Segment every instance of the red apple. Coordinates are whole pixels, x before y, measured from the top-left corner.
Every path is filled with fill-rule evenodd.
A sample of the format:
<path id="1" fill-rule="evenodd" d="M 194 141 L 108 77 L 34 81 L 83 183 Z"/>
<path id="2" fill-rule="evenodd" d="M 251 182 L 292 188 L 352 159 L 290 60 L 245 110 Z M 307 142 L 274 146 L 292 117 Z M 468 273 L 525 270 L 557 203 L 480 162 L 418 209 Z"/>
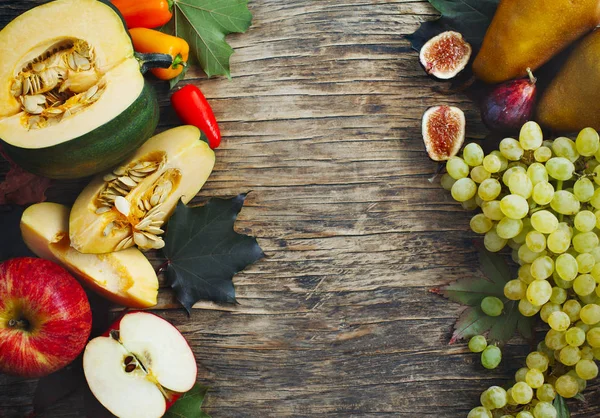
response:
<path id="1" fill-rule="evenodd" d="M 0 264 L 0 372 L 26 377 L 39 377 L 47 375 L 69 364 L 81 353 L 89 337 L 92 323 L 92 314 L 86 294 L 80 284 L 63 268 L 51 261 L 34 258 L 15 258 Z"/>
<path id="2" fill-rule="evenodd" d="M 191 389 L 195 383 L 197 374 L 197 367 L 193 353 L 186 340 L 173 325 L 156 315 L 145 312 L 133 312 L 125 315 L 114 323 L 105 334 L 90 341 L 84 350 L 83 365 L 85 376 L 91 391 L 101 404 L 113 414 L 122 418 L 135 417 L 151 418 L 163 416 L 166 410 L 179 395 Z"/>

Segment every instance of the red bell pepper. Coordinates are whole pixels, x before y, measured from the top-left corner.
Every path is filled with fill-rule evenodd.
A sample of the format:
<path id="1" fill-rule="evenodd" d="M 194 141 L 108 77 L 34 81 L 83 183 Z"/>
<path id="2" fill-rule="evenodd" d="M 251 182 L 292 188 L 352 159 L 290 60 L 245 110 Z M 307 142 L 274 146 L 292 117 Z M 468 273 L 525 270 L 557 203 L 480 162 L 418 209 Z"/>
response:
<path id="1" fill-rule="evenodd" d="M 198 127 L 207 137 L 210 148 L 214 149 L 218 147 L 221 141 L 221 134 L 215 117 L 211 107 L 202 92 L 194 85 L 188 84 L 176 92 L 171 97 L 171 102 L 173 107 L 180 118 L 184 123 Z"/>

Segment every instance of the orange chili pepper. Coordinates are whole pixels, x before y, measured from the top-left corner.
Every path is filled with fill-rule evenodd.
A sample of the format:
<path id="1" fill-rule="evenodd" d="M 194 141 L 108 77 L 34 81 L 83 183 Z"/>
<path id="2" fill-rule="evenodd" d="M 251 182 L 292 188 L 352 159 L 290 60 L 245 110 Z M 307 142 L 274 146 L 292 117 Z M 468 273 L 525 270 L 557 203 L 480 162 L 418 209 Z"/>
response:
<path id="1" fill-rule="evenodd" d="M 121 13 L 126 22 L 128 28 L 135 28 L 139 27 L 148 28 L 153 28 L 161 26 L 169 22 L 172 16 L 171 8 L 172 0 L 111 0 L 112 3 Z"/>
<path id="2" fill-rule="evenodd" d="M 173 56 L 173 63 L 171 67 L 166 69 L 160 68 L 151 69 L 151 72 L 158 78 L 162 80 L 169 80 L 179 75 L 182 71 L 187 62 L 189 54 L 189 45 L 184 39 L 163 33 L 152 29 L 140 28 L 134 28 L 129 31 L 132 39 L 135 50 L 142 53 L 164 53 Z"/>

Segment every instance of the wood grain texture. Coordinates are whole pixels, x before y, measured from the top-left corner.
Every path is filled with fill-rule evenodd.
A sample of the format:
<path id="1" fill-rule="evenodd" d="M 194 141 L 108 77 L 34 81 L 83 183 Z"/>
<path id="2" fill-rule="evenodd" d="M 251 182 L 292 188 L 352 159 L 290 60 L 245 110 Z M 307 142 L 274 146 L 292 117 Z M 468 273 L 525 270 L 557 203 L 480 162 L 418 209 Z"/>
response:
<path id="1" fill-rule="evenodd" d="M 239 306 L 199 303 L 189 319 L 168 290 L 162 288 L 156 312 L 179 327 L 193 347 L 200 368 L 199 381 L 212 387 L 206 405 L 212 417 L 464 417 L 477 402 L 481 391 L 492 384 L 505 384 L 522 362 L 530 347 L 518 339 L 505 350 L 505 362 L 496 372 L 483 371 L 477 356 L 469 353 L 464 344 L 448 346 L 449 334 L 462 308 L 429 293 L 428 289 L 478 273 L 467 214 L 435 183 L 429 181 L 437 166 L 426 157 L 420 134 L 420 117 L 428 106 L 451 102 L 466 111 L 469 137 L 480 138 L 484 135 L 475 106 L 465 97 L 436 94 L 431 88 L 439 84 L 426 77 L 404 36 L 416 29 L 420 21 L 434 18 L 435 12 L 425 1 L 342 0 L 338 1 L 254 0 L 249 3 L 255 19 L 247 34 L 227 37 L 236 52 L 231 63 L 233 79 L 205 79 L 199 70 L 191 70 L 187 78 L 201 87 L 214 108 L 224 136 L 214 172 L 196 202 L 252 190 L 236 225 L 238 231 L 256 236 L 268 257 L 235 277 Z M 36 381 L 0 376 L 0 417 L 21 417 L 30 412 Z M 50 200 L 70 204 L 86 181 L 55 182 L 48 195 Z M 46 417 L 84 417 L 82 401 L 71 396 L 41 416 Z M 589 388 L 586 403 L 571 402 L 576 417 L 599 417 L 598 386 Z M 37 4 L 37 0 L 1 1 L 0 24 L 4 25 L 17 14 Z M 160 130 L 179 124 L 168 104 L 168 88 L 157 84 L 162 108 Z"/>

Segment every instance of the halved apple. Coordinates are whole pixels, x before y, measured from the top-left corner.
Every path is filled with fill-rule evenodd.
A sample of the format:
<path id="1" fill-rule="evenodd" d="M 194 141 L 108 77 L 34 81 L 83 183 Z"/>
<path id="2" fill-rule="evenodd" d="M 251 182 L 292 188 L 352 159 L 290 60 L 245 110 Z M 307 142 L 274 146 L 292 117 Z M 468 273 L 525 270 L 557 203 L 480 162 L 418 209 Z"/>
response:
<path id="1" fill-rule="evenodd" d="M 144 255 L 138 250 L 134 248 L 106 254 L 81 254 L 70 246 L 68 229 L 70 208 L 60 204 L 45 202 L 30 206 L 24 212 L 21 219 L 21 233 L 26 244 L 36 255 L 60 264 L 95 291 L 110 300 L 125 306 L 137 308 L 153 307 L 157 303 L 158 285 L 158 280 L 153 267 Z"/>
<path id="2" fill-rule="evenodd" d="M 197 367 L 194 355 L 186 340 L 172 324 L 153 314 L 144 312 L 134 312 L 125 315 L 109 330 L 108 334 L 91 340 L 86 347 L 83 358 L 84 373 L 91 391 L 101 404 L 116 416 L 123 418 L 151 418 L 163 416 L 170 402 L 180 393 L 186 392 L 194 386 L 197 375 Z"/>

